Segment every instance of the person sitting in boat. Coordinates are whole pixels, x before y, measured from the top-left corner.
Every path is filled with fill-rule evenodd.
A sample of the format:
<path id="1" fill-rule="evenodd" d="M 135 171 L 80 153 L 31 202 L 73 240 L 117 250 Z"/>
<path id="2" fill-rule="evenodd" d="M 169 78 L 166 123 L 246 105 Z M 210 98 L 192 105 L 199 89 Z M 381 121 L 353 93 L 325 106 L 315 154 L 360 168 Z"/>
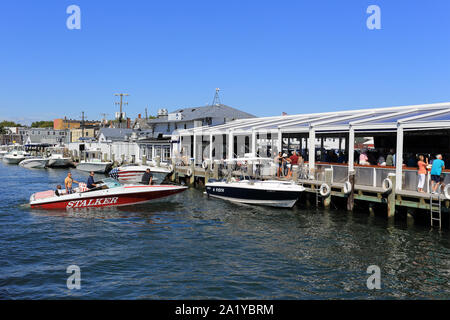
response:
<path id="1" fill-rule="evenodd" d="M 144 173 L 142 177 L 141 184 L 147 185 L 151 185 L 152 184 L 152 180 L 153 176 L 149 168 L 147 168 L 145 173 Z"/>
<path id="2" fill-rule="evenodd" d="M 94 178 L 94 173 L 95 172 L 91 171 L 87 181 L 87 187 L 88 189 L 92 189 L 98 186 L 97 185 L 96 183 L 95 185 Z"/>
<path id="3" fill-rule="evenodd" d="M 62 189 L 61 185 L 58 185 L 56 186 L 55 195 L 59 197 L 61 195 L 62 191 Z"/>
<path id="4" fill-rule="evenodd" d="M 72 176 L 73 175 L 69 172 L 64 182 L 67 193 L 67 194 L 71 194 L 75 192 L 73 190 L 72 188 L 72 183 L 79 184 L 79 182 L 75 180 L 73 180 Z"/>

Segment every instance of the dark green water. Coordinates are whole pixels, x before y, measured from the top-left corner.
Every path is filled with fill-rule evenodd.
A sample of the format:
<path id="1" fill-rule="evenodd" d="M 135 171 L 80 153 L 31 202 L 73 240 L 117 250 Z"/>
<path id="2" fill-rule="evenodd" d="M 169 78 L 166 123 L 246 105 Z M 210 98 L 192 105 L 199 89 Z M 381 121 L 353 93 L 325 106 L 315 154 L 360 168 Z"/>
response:
<path id="1" fill-rule="evenodd" d="M 50 299 L 55 298 L 132 299 L 347 299 L 413 298 L 450 299 L 450 236 L 448 231 L 440 232 L 421 226 L 387 223 L 386 219 L 371 217 L 367 214 L 335 211 L 306 210 L 298 207 L 291 210 L 244 206 L 207 198 L 201 191 L 191 189 L 181 194 L 150 204 L 124 208 L 115 208 L 66 213 L 31 210 L 27 205 L 29 197 L 33 192 L 49 189 L 62 182 L 68 170 L 30 170 L 0 163 L 0 298 Z M 67 276 L 66 269 L 69 265 L 78 265 L 81 270 L 81 290 L 69 290 L 66 285 Z M 365 284 L 369 276 L 366 272 L 368 265 L 378 265 L 381 270 L 381 290 L 369 290 Z M 75 179 L 86 179 L 86 174 L 73 170 Z"/>

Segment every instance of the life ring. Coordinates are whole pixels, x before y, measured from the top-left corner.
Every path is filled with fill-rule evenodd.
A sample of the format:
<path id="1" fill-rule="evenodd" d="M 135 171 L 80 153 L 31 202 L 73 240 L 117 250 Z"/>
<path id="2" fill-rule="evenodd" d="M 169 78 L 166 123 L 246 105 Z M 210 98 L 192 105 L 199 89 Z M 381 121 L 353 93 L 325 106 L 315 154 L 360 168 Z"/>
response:
<path id="1" fill-rule="evenodd" d="M 450 200 L 450 184 L 447 184 L 444 188 L 444 192 L 445 198 Z"/>
<path id="2" fill-rule="evenodd" d="M 352 183 L 351 185 L 350 181 L 346 181 L 344 184 L 343 189 L 344 194 L 348 195 L 349 194 L 351 193 L 352 189 Z"/>
<path id="3" fill-rule="evenodd" d="M 191 168 L 188 168 L 186 174 L 186 176 L 190 177 L 191 175 L 192 177 L 192 173 L 193 173 Z"/>
<path id="4" fill-rule="evenodd" d="M 386 193 L 391 191 L 392 189 L 392 182 L 389 178 L 385 178 L 382 183 L 382 188 L 385 193 L 386 191 Z"/>
<path id="5" fill-rule="evenodd" d="M 325 183 L 323 183 L 320 187 L 319 192 L 322 197 L 326 197 L 330 195 L 331 191 L 331 189 L 329 185 Z"/>
<path id="6" fill-rule="evenodd" d="M 205 159 L 202 163 L 202 168 L 206 170 L 208 167 L 208 161 L 206 160 Z"/>

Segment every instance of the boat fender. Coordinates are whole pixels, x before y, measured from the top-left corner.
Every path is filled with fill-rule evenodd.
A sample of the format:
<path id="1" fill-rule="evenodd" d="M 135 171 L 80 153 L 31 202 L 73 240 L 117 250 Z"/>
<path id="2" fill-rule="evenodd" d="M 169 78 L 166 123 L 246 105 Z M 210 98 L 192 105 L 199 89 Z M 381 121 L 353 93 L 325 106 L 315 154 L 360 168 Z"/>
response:
<path id="1" fill-rule="evenodd" d="M 385 193 L 386 191 L 386 193 L 391 191 L 392 189 L 392 182 L 389 178 L 385 178 L 382 183 L 382 188 Z"/>
<path id="2" fill-rule="evenodd" d="M 350 194 L 352 190 L 352 186 L 350 182 L 351 181 L 347 181 L 344 183 L 343 190 L 344 194 L 348 195 L 349 194 Z"/>
<path id="3" fill-rule="evenodd" d="M 186 175 L 189 177 L 192 176 L 192 170 L 193 169 L 189 168 L 188 167 Z"/>
<path id="4" fill-rule="evenodd" d="M 444 188 L 444 192 L 445 198 L 450 200 L 450 184 L 447 184 Z"/>
<path id="5" fill-rule="evenodd" d="M 208 167 L 208 161 L 206 160 L 205 159 L 202 163 L 202 168 L 206 170 Z"/>
<path id="6" fill-rule="evenodd" d="M 321 196 L 324 197 L 326 197 L 330 195 L 331 191 L 331 189 L 329 185 L 325 183 L 323 183 L 320 187 L 319 191 Z"/>
<path id="7" fill-rule="evenodd" d="M 174 169 L 172 164 L 169 164 L 168 167 L 169 171 L 172 172 L 173 172 Z"/>

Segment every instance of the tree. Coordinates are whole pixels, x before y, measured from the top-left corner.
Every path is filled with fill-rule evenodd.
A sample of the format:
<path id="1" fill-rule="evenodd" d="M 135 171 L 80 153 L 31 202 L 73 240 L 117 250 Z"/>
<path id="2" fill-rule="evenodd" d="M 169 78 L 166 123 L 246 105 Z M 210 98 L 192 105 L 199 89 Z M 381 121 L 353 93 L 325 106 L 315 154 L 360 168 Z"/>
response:
<path id="1" fill-rule="evenodd" d="M 31 125 L 32 128 L 49 128 L 53 127 L 53 121 L 35 121 L 37 122 L 33 122 Z"/>
<path id="2" fill-rule="evenodd" d="M 6 134 L 7 132 L 5 128 L 8 127 L 20 127 L 21 125 L 16 123 L 12 121 L 9 121 L 5 120 L 1 122 L 0 123 L 0 134 Z"/>

